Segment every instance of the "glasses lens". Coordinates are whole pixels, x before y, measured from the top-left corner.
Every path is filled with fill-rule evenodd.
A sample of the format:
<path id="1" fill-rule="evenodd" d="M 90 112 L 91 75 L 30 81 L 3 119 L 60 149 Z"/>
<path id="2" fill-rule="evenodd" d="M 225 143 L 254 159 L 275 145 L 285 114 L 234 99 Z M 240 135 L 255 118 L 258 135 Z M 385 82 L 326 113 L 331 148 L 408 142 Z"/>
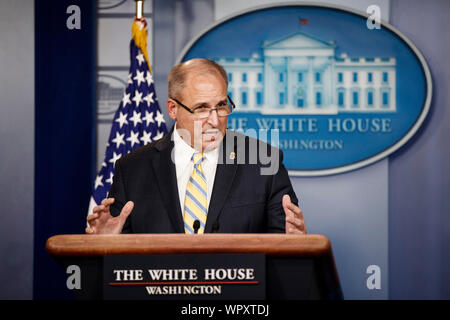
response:
<path id="1" fill-rule="evenodd" d="M 217 108 L 218 117 L 219 116 L 226 116 L 230 114 L 231 112 L 231 106 L 229 105 L 224 105 L 226 106 L 221 106 Z"/>
<path id="2" fill-rule="evenodd" d="M 204 118 L 208 118 L 210 113 L 209 112 L 208 110 L 204 111 L 204 110 L 202 111 L 194 111 L 194 113 L 197 117 L 202 119 Z"/>
<path id="3" fill-rule="evenodd" d="M 230 105 L 226 105 L 224 106 L 220 106 L 215 109 L 203 108 L 198 109 L 194 110 L 194 113 L 197 117 L 201 119 L 208 118 L 213 111 L 215 110 L 217 111 L 217 115 L 222 117 L 225 116 L 229 115 L 231 112 L 231 107 Z"/>

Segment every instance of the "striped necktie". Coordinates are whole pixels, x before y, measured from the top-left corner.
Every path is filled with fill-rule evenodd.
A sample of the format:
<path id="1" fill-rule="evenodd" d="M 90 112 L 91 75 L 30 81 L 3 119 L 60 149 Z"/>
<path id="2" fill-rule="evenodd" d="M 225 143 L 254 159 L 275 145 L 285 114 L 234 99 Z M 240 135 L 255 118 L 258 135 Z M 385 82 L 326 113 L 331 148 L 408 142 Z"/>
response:
<path id="1" fill-rule="evenodd" d="M 184 223 L 185 233 L 190 234 L 194 233 L 193 225 L 195 220 L 197 220 L 201 223 L 197 233 L 204 233 L 207 215 L 207 183 L 201 164 L 205 157 L 202 153 L 195 152 L 192 158 L 194 164 L 194 168 L 187 185 L 185 198 L 184 211 Z"/>

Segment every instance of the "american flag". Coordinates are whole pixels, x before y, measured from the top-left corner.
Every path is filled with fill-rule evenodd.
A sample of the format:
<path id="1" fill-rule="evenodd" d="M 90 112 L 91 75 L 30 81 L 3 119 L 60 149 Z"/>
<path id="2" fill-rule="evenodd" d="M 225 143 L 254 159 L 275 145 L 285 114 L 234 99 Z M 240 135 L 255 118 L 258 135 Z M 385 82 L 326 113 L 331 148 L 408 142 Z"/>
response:
<path id="1" fill-rule="evenodd" d="M 127 81 L 127 85 L 118 109 L 115 114 L 110 134 L 106 148 L 105 158 L 100 170 L 96 177 L 92 196 L 90 202 L 88 214 L 92 213 L 93 207 L 101 203 L 101 201 L 107 197 L 113 179 L 115 162 L 123 156 L 136 148 L 147 144 L 163 137 L 167 132 L 165 121 L 157 100 L 152 75 L 144 55 L 140 48 L 136 46 L 134 40 L 130 41 L 130 69 Z"/>
<path id="2" fill-rule="evenodd" d="M 308 19 L 303 18 L 299 17 L 299 25 L 304 25 L 308 24 L 309 20 L 308 22 Z"/>

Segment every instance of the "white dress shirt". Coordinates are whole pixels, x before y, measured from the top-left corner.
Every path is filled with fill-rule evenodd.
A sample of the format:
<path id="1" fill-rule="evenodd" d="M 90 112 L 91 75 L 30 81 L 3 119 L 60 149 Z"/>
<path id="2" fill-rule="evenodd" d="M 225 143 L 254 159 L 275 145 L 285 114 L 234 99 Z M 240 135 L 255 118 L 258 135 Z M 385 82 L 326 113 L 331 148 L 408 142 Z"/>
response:
<path id="1" fill-rule="evenodd" d="M 194 149 L 182 139 L 180 135 L 178 134 L 176 124 L 173 133 L 174 148 L 173 152 L 176 170 L 177 183 L 178 187 L 180 205 L 182 214 L 184 213 L 184 204 L 187 185 L 189 179 L 192 173 L 194 166 L 192 161 L 192 157 L 196 150 Z M 201 165 L 207 181 L 207 209 L 209 205 L 213 188 L 219 153 L 219 148 L 214 149 L 206 152 L 204 154 L 206 158 L 202 161 Z"/>

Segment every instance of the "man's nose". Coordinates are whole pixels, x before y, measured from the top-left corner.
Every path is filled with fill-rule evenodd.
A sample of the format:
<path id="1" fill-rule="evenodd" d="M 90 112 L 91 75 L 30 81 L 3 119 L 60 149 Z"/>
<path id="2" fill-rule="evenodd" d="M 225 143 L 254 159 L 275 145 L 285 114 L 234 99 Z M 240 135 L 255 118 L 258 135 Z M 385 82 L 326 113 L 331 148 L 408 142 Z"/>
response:
<path id="1" fill-rule="evenodd" d="M 217 109 L 212 109 L 210 113 L 208 119 L 208 123 L 213 126 L 216 127 L 218 124 L 219 123 L 218 118 Z"/>

